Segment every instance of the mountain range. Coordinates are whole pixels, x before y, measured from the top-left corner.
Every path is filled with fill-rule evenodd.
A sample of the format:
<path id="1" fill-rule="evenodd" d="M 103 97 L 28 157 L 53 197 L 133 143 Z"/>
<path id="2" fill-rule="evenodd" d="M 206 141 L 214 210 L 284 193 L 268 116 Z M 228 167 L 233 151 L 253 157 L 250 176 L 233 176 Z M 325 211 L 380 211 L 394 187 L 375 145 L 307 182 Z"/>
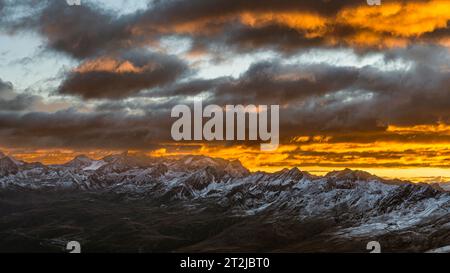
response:
<path id="1" fill-rule="evenodd" d="M 406 181 L 384 179 L 363 171 L 345 170 L 331 172 L 324 176 L 316 176 L 297 168 L 285 169 L 275 173 L 250 172 L 240 162 L 202 156 L 186 156 L 179 158 L 157 158 L 130 155 L 125 153 L 94 160 L 86 156 L 79 156 L 63 165 L 45 165 L 41 163 L 26 163 L 0 153 L 0 252 L 61 252 L 68 241 L 80 241 L 85 252 L 368 252 L 365 247 L 369 241 L 379 241 L 384 252 L 447 252 L 450 248 L 450 194 L 446 183 L 413 183 Z"/>

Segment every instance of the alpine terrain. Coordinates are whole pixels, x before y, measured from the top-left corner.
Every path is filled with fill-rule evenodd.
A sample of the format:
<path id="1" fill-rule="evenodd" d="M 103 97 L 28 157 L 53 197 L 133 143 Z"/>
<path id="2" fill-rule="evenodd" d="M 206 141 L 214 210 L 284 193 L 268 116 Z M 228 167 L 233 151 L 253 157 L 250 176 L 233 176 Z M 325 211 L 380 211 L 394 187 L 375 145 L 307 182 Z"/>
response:
<path id="1" fill-rule="evenodd" d="M 312 175 L 296 168 L 275 173 L 250 172 L 238 162 L 200 156 L 187 156 L 180 158 L 156 158 L 133 156 L 127 154 L 113 155 L 97 161 L 82 155 L 63 165 L 46 165 L 39 163 L 25 163 L 0 153 L 0 252 L 64 252 L 67 242 L 76 240 L 81 243 L 83 252 L 368 252 L 366 246 L 369 241 L 379 241 L 383 252 L 450 252 L 450 193 L 445 190 L 446 184 L 418 184 L 397 180 L 386 180 L 362 171 L 345 170 L 332 172 L 322 177 Z"/>

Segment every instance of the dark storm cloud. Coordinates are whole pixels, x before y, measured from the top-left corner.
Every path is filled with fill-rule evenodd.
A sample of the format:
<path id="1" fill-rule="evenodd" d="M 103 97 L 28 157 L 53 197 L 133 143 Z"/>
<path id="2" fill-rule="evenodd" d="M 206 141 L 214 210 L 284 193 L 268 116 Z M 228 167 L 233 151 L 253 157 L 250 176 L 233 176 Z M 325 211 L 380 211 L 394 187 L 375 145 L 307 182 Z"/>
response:
<path id="1" fill-rule="evenodd" d="M 0 98 L 0 111 L 21 111 L 28 110 L 34 103 L 38 101 L 38 97 L 31 95 L 24 94 L 20 94 L 11 99 L 4 99 Z"/>
<path id="2" fill-rule="evenodd" d="M 414 141 L 450 141 L 448 136 L 440 136 L 436 134 L 404 135 L 386 132 L 387 124 L 434 124 L 450 116 L 450 77 L 449 73 L 423 63 L 407 70 L 385 71 L 368 67 L 360 69 L 345 67 L 334 67 L 324 64 L 301 67 L 264 62 L 253 66 L 239 78 L 220 78 L 216 80 L 196 80 L 176 84 L 166 89 L 156 89 L 155 93 L 149 92 L 144 95 L 160 98 L 159 102 L 148 104 L 139 96 L 126 101 L 118 101 L 99 104 L 94 113 L 80 113 L 73 110 L 54 113 L 31 113 L 24 115 L 4 113 L 0 115 L 0 145 L 11 146 L 26 145 L 40 147 L 101 148 L 116 149 L 150 149 L 170 140 L 170 127 L 173 121 L 170 117 L 170 108 L 179 103 L 188 104 L 184 97 L 208 91 L 212 96 L 204 103 L 229 104 L 282 104 L 280 130 L 283 143 L 287 143 L 294 137 L 301 135 L 324 135 L 331 136 L 330 142 L 359 142 L 368 143 L 378 140 L 387 140 L 403 142 Z M 143 115 L 129 115 L 129 111 L 140 111 Z M 11 86 L 3 83 L 7 89 Z M 405 57 L 410 53 L 404 52 Z"/>
<path id="3" fill-rule="evenodd" d="M 23 111 L 29 109 L 32 105 L 40 99 L 36 96 L 27 94 L 19 94 L 15 92 L 13 85 L 9 82 L 5 82 L 0 79 L 0 111 Z"/>
<path id="4" fill-rule="evenodd" d="M 38 19 L 37 26 L 38 30 L 48 39 L 48 46 L 55 50 L 67 53 L 76 58 L 85 58 L 99 54 L 109 50 L 114 50 L 128 47 L 127 43 L 131 36 L 127 18 L 118 18 L 100 9 L 84 3 L 80 6 L 69 6 L 63 1 L 52 1 L 43 11 Z"/>
<path id="5" fill-rule="evenodd" d="M 359 72 L 352 68 L 337 68 L 325 65 L 299 66 L 282 65 L 276 62 L 263 62 L 252 65 L 247 72 L 242 75 L 239 79 L 217 86 L 214 100 L 217 101 L 236 103 L 240 101 L 244 103 L 250 103 L 253 101 L 259 103 L 268 103 L 285 104 L 294 102 L 301 99 L 313 96 L 320 96 L 329 92 L 334 92 L 347 87 L 357 80 Z"/>
<path id="6" fill-rule="evenodd" d="M 394 124 L 408 126 L 419 124 L 436 124 L 440 122 L 448 122 L 450 115 L 450 73 L 434 71 L 420 65 L 406 72 L 402 71 L 392 71 L 383 73 L 375 70 L 365 69 L 358 71 L 357 79 L 343 89 L 344 91 L 329 93 L 325 96 L 307 99 L 301 104 L 286 108 L 284 116 L 285 126 L 282 131 L 289 135 L 301 132 L 333 135 L 345 133 L 345 137 L 341 137 L 341 141 L 348 140 L 357 141 L 357 138 L 368 140 L 382 139 L 384 135 L 361 135 L 357 132 L 383 132 L 388 124 Z M 395 135 L 383 139 L 395 139 Z"/>
<path id="7" fill-rule="evenodd" d="M 12 83 L 8 82 L 4 82 L 1 78 L 0 80 L 0 94 L 4 92 L 8 92 L 9 90 L 9 92 L 13 91 L 13 87 Z"/>
<path id="8" fill-rule="evenodd" d="M 310 37 L 307 32 L 273 23 L 258 27 L 251 27 L 241 24 L 232 17 L 247 12 L 255 13 L 272 12 L 308 12 L 325 16 L 333 16 L 344 7 L 349 7 L 362 4 L 360 0 L 341 1 L 315 0 L 298 1 L 290 0 L 249 0 L 222 0 L 208 1 L 200 0 L 188 1 L 159 1 L 152 8 L 137 16 L 134 22 L 135 28 L 148 33 L 160 32 L 164 34 L 177 34 L 190 37 L 194 40 L 194 46 L 199 45 L 204 49 L 220 47 L 224 50 L 249 51 L 265 48 L 279 50 L 283 52 L 292 52 L 304 48 L 310 48 L 316 46 L 325 46 L 324 37 Z M 177 30 L 177 26 L 184 26 L 190 24 L 200 24 L 186 33 Z"/>
<path id="9" fill-rule="evenodd" d="M 441 18 L 426 17 L 420 12 L 431 6 L 407 6 L 407 4 L 425 4 L 430 1 L 384 0 L 382 7 L 369 7 L 365 0 L 350 0 L 346 1 L 334 0 L 304 0 L 300 1 L 290 0 L 218 0 L 211 1 L 197 0 L 191 1 L 175 0 L 157 2 L 146 11 L 136 14 L 133 23 L 134 29 L 143 33 L 167 35 L 176 34 L 194 39 L 194 45 L 201 45 L 202 49 L 220 47 L 227 50 L 247 51 L 265 49 L 275 49 L 285 53 L 291 53 L 305 48 L 318 47 L 335 47 L 348 46 L 357 48 L 362 51 L 383 49 L 420 41 L 434 43 L 439 38 L 449 38 L 447 28 L 440 26 Z M 408 28 L 396 28 L 392 26 L 401 26 L 406 15 L 421 17 Z M 380 12 L 383 7 L 393 3 L 399 4 L 398 9 L 394 15 L 390 11 Z M 243 13 L 249 15 L 253 23 L 245 23 L 241 21 Z M 357 7 L 368 8 L 364 12 L 352 10 L 350 13 L 343 13 Z M 422 25 L 435 25 L 433 30 L 423 28 L 419 25 L 422 20 Z M 412 34 L 408 31 L 414 28 L 419 32 Z M 373 16 L 377 16 L 371 24 L 366 23 L 371 21 Z M 440 35 L 427 34 L 436 32 Z M 394 10 L 398 7 L 387 7 Z M 395 21 L 385 23 L 389 19 Z M 301 24 L 309 20 L 310 23 Z M 314 19 L 308 18 L 310 14 Z"/>
<path id="10" fill-rule="evenodd" d="M 26 31 L 35 31 L 41 34 L 47 41 L 47 48 L 67 54 L 72 57 L 79 59 L 83 59 L 106 53 L 114 52 L 125 49 L 137 47 L 140 43 L 144 44 L 152 40 L 151 33 L 147 33 L 145 37 L 134 37 L 132 33 L 134 17 L 130 16 L 119 17 L 103 9 L 99 6 L 84 2 L 81 6 L 69 6 L 66 1 L 44 0 L 40 1 L 32 0 L 23 0 L 8 3 L 5 7 L 11 7 L 26 15 L 15 18 L 8 18 L 1 27 L 9 32 Z"/>
<path id="11" fill-rule="evenodd" d="M 152 149 L 162 140 L 168 139 L 170 130 L 168 127 L 170 114 L 162 111 L 149 113 L 141 116 L 131 115 L 125 115 L 121 113 L 112 114 L 112 113 L 103 114 L 99 113 L 82 113 L 70 110 L 53 113 L 31 113 L 23 115 L 8 113 L 0 113 L 0 145 L 10 147 L 39 147 L 43 148 L 56 147 L 85 148 L 134 149 Z"/>
<path id="12" fill-rule="evenodd" d="M 408 126 L 418 124 L 436 124 L 440 122 L 450 122 L 450 76 L 448 65 L 448 57 L 444 55 L 446 48 L 432 47 L 413 47 L 402 50 L 395 50 L 386 55 L 386 63 L 402 60 L 405 67 L 401 69 L 385 70 L 371 66 L 361 67 L 342 67 L 324 64 L 308 65 L 283 65 L 276 61 L 258 63 L 251 66 L 248 71 L 237 78 L 219 78 L 215 80 L 193 80 L 189 82 L 178 83 L 143 94 L 150 97 L 181 98 L 185 96 L 193 96 L 206 92 L 210 95 L 203 104 L 261 104 L 265 105 L 276 104 L 282 105 L 281 114 L 281 133 L 285 140 L 298 135 L 325 134 L 335 136 L 336 141 L 367 141 L 396 139 L 400 141 L 408 141 L 411 136 L 400 136 L 385 133 L 388 124 L 394 124 Z M 442 136 L 425 135 L 423 139 L 419 136 L 414 137 L 418 141 L 430 140 L 441 141 L 447 140 Z"/>
<path id="13" fill-rule="evenodd" d="M 450 122 L 450 76 L 448 64 L 448 49 L 428 45 L 392 50 L 383 49 L 387 61 L 404 60 L 413 62 L 411 68 L 388 71 L 374 67 L 342 67 L 332 64 L 302 65 L 285 65 L 278 61 L 270 61 L 253 64 L 248 71 L 237 78 L 226 77 L 209 80 L 184 78 L 183 83 L 178 80 L 189 70 L 186 64 L 176 58 L 132 49 L 154 45 L 160 37 L 176 35 L 192 38 L 195 48 L 205 50 L 212 47 L 230 54 L 227 50 L 244 51 L 256 51 L 269 48 L 292 53 L 299 49 L 338 46 L 353 46 L 349 40 L 361 33 L 374 34 L 372 29 L 343 23 L 330 26 L 320 35 L 310 35 L 309 31 L 271 22 L 253 27 L 241 23 L 232 16 L 244 12 L 283 12 L 302 11 L 332 17 L 345 7 L 365 4 L 364 0 L 341 1 L 253 0 L 193 0 L 189 1 L 157 1 L 146 10 L 120 17 L 95 6 L 85 5 L 78 7 L 69 6 L 63 1 L 49 1 L 35 17 L 11 25 L 37 31 L 46 38 L 48 48 L 71 56 L 81 61 L 79 67 L 68 73 L 58 90 L 59 94 L 73 95 L 88 99 L 113 99 L 117 101 L 98 104 L 94 113 L 81 113 L 74 111 L 65 111 L 52 114 L 34 113 L 24 114 L 0 113 L 0 144 L 8 146 L 118 148 L 137 148 L 148 149 L 159 142 L 170 140 L 170 107 L 178 103 L 184 103 L 184 97 L 207 92 L 211 95 L 205 102 L 221 105 L 232 104 L 281 104 L 281 133 L 284 142 L 297 135 L 332 135 L 332 141 L 368 142 L 381 139 L 405 141 L 411 137 L 385 133 L 387 125 L 435 124 L 441 121 Z M 18 94 L 14 99 L 0 101 L 2 109 L 25 110 L 32 98 Z M 440 28 L 427 33 L 423 38 L 432 41 L 448 37 L 448 31 Z M 166 100 L 150 106 L 140 99 L 144 96 Z M 393 32 L 386 31 L 377 34 L 380 39 L 395 38 Z M 0 90 L 13 90 L 8 83 L 0 82 Z M 126 113 L 131 110 L 144 112 L 142 116 L 131 116 Z M 444 139 L 434 136 L 422 136 L 422 141 Z M 330 37 L 338 42 L 331 45 L 326 40 Z M 421 41 L 417 34 L 412 40 Z M 4 1 L 0 0 L 0 13 Z M 117 99 L 130 98 L 124 102 Z"/>
<path id="14" fill-rule="evenodd" d="M 283 104 L 294 103 L 310 97 L 318 97 L 329 93 L 333 93 L 356 84 L 362 74 L 359 69 L 348 67 L 336 67 L 329 65 L 307 65 L 303 66 L 291 65 L 283 65 L 276 61 L 267 61 L 254 64 L 244 73 L 237 79 L 230 77 L 222 77 L 208 80 L 198 79 L 177 83 L 141 94 L 142 96 L 155 97 L 195 96 L 205 92 L 212 94 L 209 98 L 205 99 L 205 103 L 213 103 L 222 105 L 227 104 L 266 104 L 270 103 Z"/>
<path id="15" fill-rule="evenodd" d="M 36 30 L 47 39 L 49 48 L 69 55 L 76 58 L 81 59 L 123 50 L 157 44 L 159 38 L 166 36 L 178 36 L 191 38 L 196 46 L 201 45 L 204 50 L 220 47 L 224 50 L 248 51 L 269 48 L 287 52 L 293 52 L 303 48 L 335 46 L 352 46 L 352 40 L 360 34 L 376 35 L 380 39 L 398 38 L 399 34 L 395 34 L 390 30 L 375 32 L 367 27 L 333 20 L 337 13 L 347 8 L 359 6 L 367 7 L 365 0 L 302 0 L 207 0 L 168 0 L 166 1 L 156 1 L 145 10 L 140 10 L 130 15 L 118 16 L 93 4 L 85 3 L 80 6 L 69 6 L 63 1 L 41 1 L 37 10 L 18 22 L 10 22 L 12 28 L 17 29 Z M 332 19 L 332 22 L 325 22 L 318 33 L 307 28 L 298 28 L 272 20 L 278 17 L 277 13 L 292 13 L 301 12 Z M 238 18 L 244 13 L 258 14 L 271 13 L 272 19 L 264 23 L 253 26 L 242 23 Z M 33 10 L 36 0 L 23 0 L 19 3 L 28 3 L 28 10 Z M 376 50 L 381 45 L 378 41 L 364 46 Z M 412 3 L 411 1 L 384 1 L 384 5 L 390 2 Z M 300 22 L 309 18 L 300 17 L 295 21 Z M 447 33 L 438 27 L 434 32 Z"/>
<path id="16" fill-rule="evenodd" d="M 249 52 L 259 48 L 263 48 L 277 50 L 286 53 L 292 53 L 296 52 L 300 49 L 306 49 L 316 47 L 325 47 L 325 42 L 323 37 L 306 38 L 305 33 L 301 34 L 298 30 L 276 25 L 271 25 L 258 28 L 251 28 L 240 26 L 236 26 L 230 29 L 226 35 L 226 36 L 221 39 L 222 43 L 223 43 L 237 51 L 242 52 Z"/>
<path id="17" fill-rule="evenodd" d="M 161 86 L 174 81 L 180 76 L 188 70 L 187 65 L 176 57 L 145 52 L 141 51 L 136 51 L 128 52 L 120 56 L 107 56 L 88 60 L 80 65 L 79 68 L 69 73 L 66 78 L 62 83 L 58 90 L 59 94 L 67 94 L 80 96 L 86 99 L 96 99 L 100 98 L 117 99 L 127 97 L 137 93 L 141 90 Z"/>
<path id="18" fill-rule="evenodd" d="M 160 1 L 149 10 L 147 14 L 153 16 L 143 16 L 150 22 L 181 23 L 233 14 L 240 12 L 251 11 L 257 12 L 262 11 L 307 11 L 327 15 L 332 15 L 342 9 L 342 8 L 361 4 L 361 0 L 350 0 L 346 1 L 336 0 L 304 0 L 300 1 L 296 0 L 216 0 L 212 1 L 208 0 L 191 0 L 187 1 L 181 0 L 170 0 L 166 1 Z"/>

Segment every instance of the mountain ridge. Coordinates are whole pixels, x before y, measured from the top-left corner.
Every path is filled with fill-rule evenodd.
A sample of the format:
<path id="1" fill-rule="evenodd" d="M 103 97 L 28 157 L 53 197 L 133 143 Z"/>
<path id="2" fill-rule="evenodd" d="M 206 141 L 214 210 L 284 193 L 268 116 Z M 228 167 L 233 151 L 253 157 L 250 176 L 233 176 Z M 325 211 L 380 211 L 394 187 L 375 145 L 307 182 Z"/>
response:
<path id="1" fill-rule="evenodd" d="M 156 162 L 163 163 L 169 166 L 174 166 L 181 168 L 195 169 L 205 166 L 217 167 L 222 166 L 230 167 L 232 172 L 232 167 L 238 168 L 237 173 L 243 176 L 258 173 L 268 173 L 264 171 L 256 171 L 252 172 L 245 167 L 238 159 L 232 160 L 217 158 L 201 155 L 187 155 L 179 157 L 154 157 L 143 155 L 132 155 L 127 152 L 109 155 L 97 160 L 91 158 L 85 154 L 78 155 L 65 163 L 59 164 L 54 164 L 46 165 L 40 162 L 36 162 L 30 163 L 18 160 L 11 156 L 7 156 L 0 150 L 0 159 L 8 158 L 14 162 L 18 166 L 25 166 L 29 167 L 34 165 L 38 165 L 42 167 L 55 167 L 84 168 L 95 163 L 99 165 L 96 169 L 92 166 L 89 170 L 94 171 L 105 165 L 112 163 L 116 163 L 130 166 L 135 165 L 141 167 L 149 166 Z M 365 178 L 366 180 L 371 178 L 384 181 L 388 181 L 391 183 L 415 183 L 408 180 L 382 178 L 363 170 L 346 168 L 341 170 L 334 170 L 322 176 L 313 175 L 307 172 L 300 170 L 299 167 L 292 167 L 273 172 L 267 174 L 279 174 L 285 172 L 297 172 L 306 173 L 312 177 L 329 177 L 354 179 Z M 421 183 L 441 185 L 450 184 L 450 182 L 435 181 L 431 179 Z"/>
<path id="2" fill-rule="evenodd" d="M 450 193 L 435 185 L 396 180 L 386 180 L 362 171 L 343 170 L 331 172 L 324 176 L 314 176 L 297 168 L 285 169 L 274 173 L 250 172 L 238 162 L 199 156 L 189 156 L 178 158 L 152 158 L 121 154 L 95 160 L 82 156 L 61 165 L 26 164 L 18 166 L 8 158 L 2 166 L 6 168 L 14 166 L 18 169 L 0 177 L 0 194 L 3 199 L 13 198 L 0 207 L 7 207 L 17 202 L 14 198 L 28 201 L 20 196 L 32 195 L 31 200 L 44 198 L 38 209 L 46 215 L 60 215 L 79 208 L 82 216 L 92 209 L 93 219 L 130 210 L 137 214 L 150 209 L 157 211 L 161 221 L 179 221 L 180 217 L 186 221 L 185 227 L 170 226 L 163 229 L 175 230 L 186 236 L 182 241 L 194 240 L 189 244 L 166 250 L 197 251 L 203 249 L 228 250 L 234 247 L 241 251 L 273 250 L 304 251 L 332 251 L 331 247 L 348 252 L 355 246 L 347 241 L 370 241 L 379 238 L 390 250 L 397 251 L 405 244 L 398 238 L 406 238 L 401 234 L 407 234 L 412 242 L 410 250 L 430 251 L 450 245 L 450 221 Z M 247 235 L 249 231 L 268 234 L 262 243 Z M 207 229 L 200 231 L 188 231 L 193 228 L 192 223 L 210 223 Z M 154 219 L 141 216 L 147 220 L 135 219 L 144 226 L 155 225 Z M 82 236 L 86 240 L 104 236 L 93 231 Z M 67 227 L 67 223 L 56 217 L 54 229 Z M 108 227 L 117 221 L 114 217 L 97 225 Z M 244 226 L 223 224 L 224 219 L 230 223 L 243 221 Z M 66 203 L 58 198 L 69 195 L 73 203 Z M 233 235 L 242 237 L 242 242 L 233 244 Z M 165 245 L 167 238 L 162 240 L 150 245 Z M 143 230 L 139 235 L 146 239 L 147 231 Z M 84 229 L 87 223 L 81 222 L 76 225 Z M 32 225 L 28 231 L 34 234 L 36 227 Z M 85 167 L 99 162 L 98 168 Z M 99 200 L 92 203 L 79 196 L 86 196 L 87 200 Z M 0 217 L 0 227 L 3 221 L 10 219 Z M 14 223 L 10 223 L 13 231 L 17 227 Z M 36 210 L 36 201 L 31 204 Z M 151 248 L 152 252 L 162 248 Z M 56 197 L 55 205 L 50 202 Z M 202 238 L 201 243 L 194 238 Z M 218 229 L 223 233 L 212 232 Z"/>

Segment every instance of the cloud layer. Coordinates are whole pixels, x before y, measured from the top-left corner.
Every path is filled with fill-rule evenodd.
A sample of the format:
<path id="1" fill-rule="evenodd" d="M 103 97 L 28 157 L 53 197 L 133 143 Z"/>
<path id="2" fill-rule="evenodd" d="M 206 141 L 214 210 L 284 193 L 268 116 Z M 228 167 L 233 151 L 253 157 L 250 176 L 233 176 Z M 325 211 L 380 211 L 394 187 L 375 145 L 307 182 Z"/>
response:
<path id="1" fill-rule="evenodd" d="M 48 90 L 17 90 L 4 77 L 0 82 L 0 146 L 19 148 L 120 149 L 151 150 L 166 149 L 164 153 L 178 152 L 182 149 L 208 151 L 224 157 L 231 146 L 254 157 L 254 143 L 194 143 L 184 147 L 171 141 L 169 134 L 171 125 L 170 110 L 175 104 L 190 103 L 195 98 L 203 98 L 205 104 L 280 104 L 282 150 L 264 164 L 276 165 L 297 162 L 307 165 L 406 166 L 446 166 L 450 153 L 441 146 L 450 143 L 450 131 L 443 129 L 450 121 L 450 2 L 442 0 L 416 1 L 385 0 L 380 7 L 369 7 L 364 0 L 302 0 L 182 0 L 151 1 L 146 8 L 124 15 L 119 15 L 91 2 L 75 7 L 68 6 L 62 1 L 0 0 L 1 35 L 14 36 L 30 33 L 42 39 L 44 51 L 52 58 L 68 58 L 73 66 L 62 69 L 58 75 L 47 75 L 58 83 Z M 222 65 L 243 72 L 233 76 L 214 72 L 214 68 Z M 54 109 L 55 100 L 63 100 L 68 106 L 58 111 L 37 110 L 39 105 Z M 228 65 L 232 61 L 238 61 L 244 56 L 251 56 L 247 69 Z M 208 78 L 198 76 L 200 72 L 211 72 Z M 271 57 L 260 59 L 254 56 L 263 53 Z"/>
<path id="2" fill-rule="evenodd" d="M 143 90 L 161 86 L 174 81 L 189 69 L 181 60 L 171 56 L 147 53 L 140 51 L 136 52 L 128 52 L 120 56 L 108 57 L 101 57 L 87 60 L 68 74 L 58 90 L 59 93 L 66 94 L 78 95 L 86 99 L 101 98 L 107 98 L 114 99 L 125 98 Z"/>

